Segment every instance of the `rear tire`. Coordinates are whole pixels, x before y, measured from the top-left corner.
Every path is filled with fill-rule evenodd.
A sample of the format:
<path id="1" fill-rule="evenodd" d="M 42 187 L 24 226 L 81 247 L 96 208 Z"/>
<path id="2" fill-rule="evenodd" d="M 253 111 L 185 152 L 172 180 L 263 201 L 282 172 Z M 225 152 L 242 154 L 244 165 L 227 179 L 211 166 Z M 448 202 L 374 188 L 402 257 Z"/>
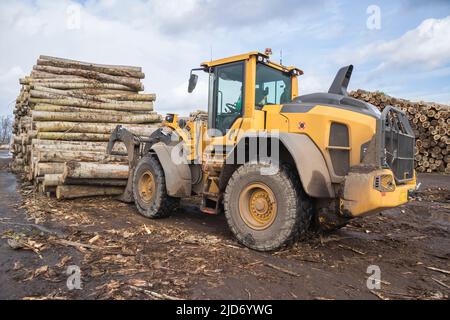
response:
<path id="1" fill-rule="evenodd" d="M 152 155 L 146 155 L 138 163 L 134 171 L 133 180 L 133 194 L 136 206 L 140 214 L 146 217 L 154 219 L 167 217 L 177 208 L 180 199 L 171 197 L 167 195 L 164 172 L 157 158 Z"/>
<path id="2" fill-rule="evenodd" d="M 261 175 L 261 169 L 270 167 L 260 162 L 255 164 L 246 164 L 237 169 L 230 179 L 225 192 L 224 201 L 225 214 L 229 227 L 239 242 L 252 249 L 260 251 L 269 251 L 276 250 L 286 245 L 290 245 L 300 237 L 306 235 L 312 218 L 312 206 L 310 200 L 301 187 L 300 182 L 295 171 L 286 166 L 281 167 L 276 174 L 268 175 Z M 275 217 L 271 216 L 275 210 Z"/>

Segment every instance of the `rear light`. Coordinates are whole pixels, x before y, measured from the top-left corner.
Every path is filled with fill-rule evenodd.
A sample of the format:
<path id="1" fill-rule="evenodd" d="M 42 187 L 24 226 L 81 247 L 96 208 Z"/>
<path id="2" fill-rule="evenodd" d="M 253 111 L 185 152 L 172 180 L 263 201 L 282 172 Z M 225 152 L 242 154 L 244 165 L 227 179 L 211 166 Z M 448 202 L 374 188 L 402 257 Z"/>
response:
<path id="1" fill-rule="evenodd" d="M 384 175 L 376 176 L 374 180 L 374 188 L 379 191 L 382 192 L 391 192 L 395 190 L 395 184 L 393 175 L 385 174 Z"/>

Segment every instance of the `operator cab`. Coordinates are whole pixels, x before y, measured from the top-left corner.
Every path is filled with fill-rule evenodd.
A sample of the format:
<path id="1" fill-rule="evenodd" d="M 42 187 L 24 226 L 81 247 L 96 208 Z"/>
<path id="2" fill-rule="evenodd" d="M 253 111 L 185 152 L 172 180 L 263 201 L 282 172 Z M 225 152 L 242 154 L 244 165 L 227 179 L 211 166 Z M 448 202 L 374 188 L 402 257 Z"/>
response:
<path id="1" fill-rule="evenodd" d="M 209 74 L 208 128 L 217 130 L 215 136 L 223 136 L 231 129 L 238 119 L 254 117 L 254 110 L 261 110 L 264 106 L 284 104 L 292 101 L 298 94 L 297 81 L 297 76 L 304 73 L 295 67 L 286 67 L 270 61 L 268 55 L 257 52 L 250 53 L 204 63 L 201 68 L 191 70 L 188 92 L 193 92 L 198 78 L 194 71 L 203 71 Z"/>

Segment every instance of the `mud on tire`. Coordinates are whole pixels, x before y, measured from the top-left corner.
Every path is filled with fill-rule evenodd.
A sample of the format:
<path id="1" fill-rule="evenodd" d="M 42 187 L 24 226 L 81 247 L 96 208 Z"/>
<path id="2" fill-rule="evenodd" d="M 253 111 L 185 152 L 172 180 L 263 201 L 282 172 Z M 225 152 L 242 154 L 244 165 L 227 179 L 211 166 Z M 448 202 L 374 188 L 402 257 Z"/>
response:
<path id="1" fill-rule="evenodd" d="M 313 210 L 311 202 L 301 186 L 299 179 L 295 171 L 288 166 L 281 166 L 277 173 L 270 175 L 261 175 L 261 169 L 268 166 L 267 164 L 259 163 L 253 164 L 246 164 L 237 169 L 230 179 L 225 192 L 224 201 L 225 214 L 229 227 L 239 242 L 244 245 L 252 249 L 260 251 L 269 251 L 276 250 L 286 245 L 290 245 L 300 237 L 305 235 L 308 231 L 313 215 Z M 240 212 L 239 200 L 242 192 L 245 192 L 246 188 L 255 182 L 266 186 L 271 189 L 276 199 L 276 216 L 271 225 L 263 230 L 256 230 L 246 223 Z"/>
<path id="2" fill-rule="evenodd" d="M 140 214 L 146 217 L 154 219 L 167 217 L 175 210 L 179 204 L 179 199 L 171 197 L 167 195 L 164 172 L 156 156 L 148 155 L 142 158 L 137 165 L 134 171 L 133 180 L 133 194 L 136 206 Z M 145 182 L 152 185 L 150 191 L 144 190 Z"/>

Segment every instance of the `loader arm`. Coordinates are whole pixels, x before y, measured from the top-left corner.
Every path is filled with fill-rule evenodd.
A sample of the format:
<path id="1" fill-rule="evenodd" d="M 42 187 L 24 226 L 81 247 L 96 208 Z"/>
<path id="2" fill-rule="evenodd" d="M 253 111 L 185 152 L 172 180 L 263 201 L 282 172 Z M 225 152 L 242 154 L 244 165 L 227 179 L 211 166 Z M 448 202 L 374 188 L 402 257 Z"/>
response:
<path id="1" fill-rule="evenodd" d="M 145 151 L 150 149 L 152 145 L 158 142 L 167 140 L 168 138 L 162 133 L 161 129 L 157 129 L 148 137 L 144 137 L 138 136 L 129 131 L 121 125 L 118 125 L 111 135 L 108 144 L 106 152 L 109 155 L 114 155 L 127 156 L 129 164 L 129 172 L 127 185 L 123 194 L 117 198 L 124 202 L 130 203 L 134 201 L 133 196 L 133 191 L 132 187 L 134 170 L 139 160 L 145 152 Z M 114 151 L 114 145 L 119 142 L 123 142 L 126 148 L 126 153 L 122 152 Z"/>
<path id="2" fill-rule="evenodd" d="M 124 193 L 118 197 L 120 201 L 130 203 L 134 201 L 133 196 L 132 184 L 134 169 L 140 157 L 140 151 L 142 142 L 144 142 L 143 139 L 135 135 L 120 125 L 118 125 L 111 135 L 108 144 L 106 153 L 109 155 L 119 155 L 128 157 L 129 167 L 129 172 L 127 184 Z M 114 151 L 114 145 L 119 142 L 124 142 L 127 152 L 126 153 Z"/>

